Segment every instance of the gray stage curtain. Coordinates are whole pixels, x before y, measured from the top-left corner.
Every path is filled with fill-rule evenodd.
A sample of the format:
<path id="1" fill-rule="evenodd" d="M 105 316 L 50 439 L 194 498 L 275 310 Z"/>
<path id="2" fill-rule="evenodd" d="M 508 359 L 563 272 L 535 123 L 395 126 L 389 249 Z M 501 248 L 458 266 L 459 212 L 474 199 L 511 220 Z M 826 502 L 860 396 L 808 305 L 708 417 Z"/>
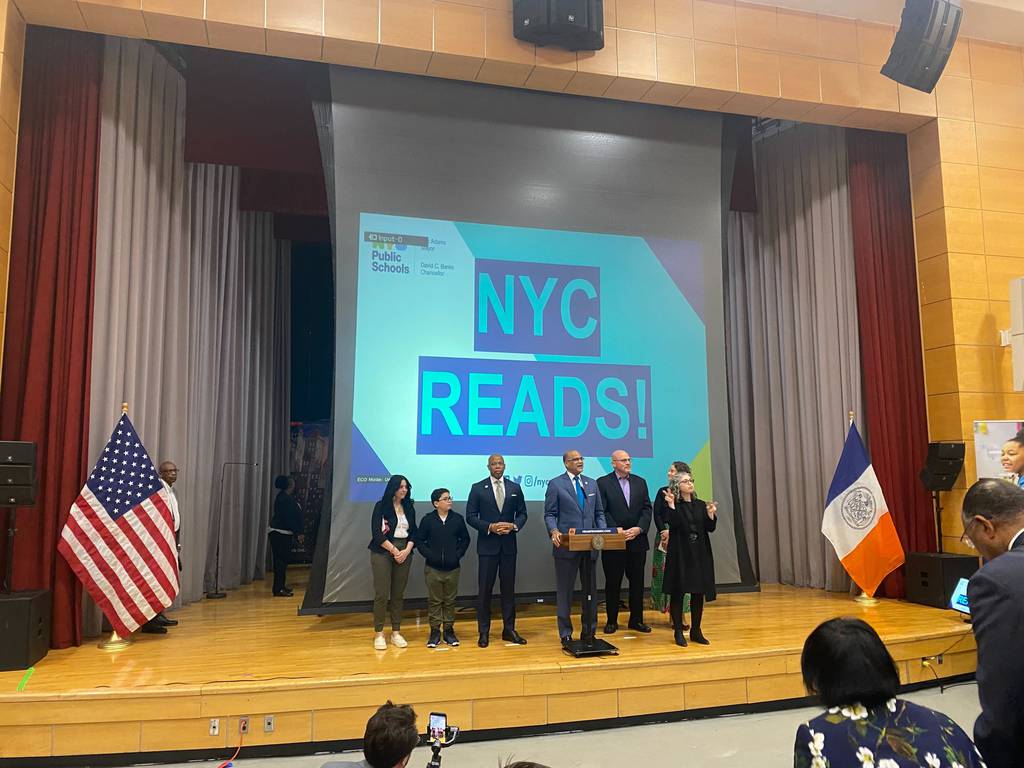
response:
<path id="1" fill-rule="evenodd" d="M 862 412 L 857 313 L 845 143 L 843 129 L 798 124 L 755 142 L 758 213 L 729 213 L 726 262 L 727 332 L 730 406 L 733 420 L 738 490 L 748 541 L 754 542 L 760 581 L 839 590 L 849 589 L 849 582 L 832 548 L 820 532 L 826 494 L 844 443 L 849 411 Z"/>
<path id="2" fill-rule="evenodd" d="M 229 167 L 186 164 L 183 156 L 185 81 L 148 42 L 107 38 L 104 67 L 90 427 L 90 453 L 99 453 L 124 402 L 154 461 L 171 460 L 177 464 L 183 567 L 179 605 L 199 598 L 212 577 L 217 537 L 221 533 L 221 585 L 231 587 L 263 576 L 273 476 L 287 471 L 290 265 L 289 246 L 273 239 L 271 215 L 238 211 L 238 170 Z M 222 495 L 220 479 L 224 462 L 232 460 L 259 466 L 226 466 Z M 86 612 L 88 629 L 97 630 L 95 610 Z"/>

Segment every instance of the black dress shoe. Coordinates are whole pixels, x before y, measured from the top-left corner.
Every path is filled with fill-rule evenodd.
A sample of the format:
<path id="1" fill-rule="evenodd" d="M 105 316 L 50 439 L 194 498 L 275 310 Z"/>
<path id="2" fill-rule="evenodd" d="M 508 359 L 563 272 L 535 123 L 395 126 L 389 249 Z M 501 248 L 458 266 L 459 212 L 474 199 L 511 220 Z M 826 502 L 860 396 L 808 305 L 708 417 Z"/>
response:
<path id="1" fill-rule="evenodd" d="M 700 632 L 690 632 L 690 640 L 693 642 L 704 645 L 710 645 L 710 641 Z"/>
<path id="2" fill-rule="evenodd" d="M 616 632 L 618 628 L 617 623 L 613 622 L 608 622 L 605 626 L 603 630 L 604 634 L 612 634 Z"/>
<path id="3" fill-rule="evenodd" d="M 570 634 L 570 636 L 565 636 L 561 638 L 561 644 L 564 650 L 569 650 L 572 642 L 572 638 Z"/>
<path id="4" fill-rule="evenodd" d="M 674 629 L 674 636 L 675 644 L 682 647 L 686 647 L 688 644 L 682 629 Z"/>
<path id="5" fill-rule="evenodd" d="M 502 636 L 503 641 L 509 642 L 521 645 L 527 644 L 527 640 L 520 635 L 516 630 L 512 629 L 512 630 L 503 631 Z"/>
<path id="6" fill-rule="evenodd" d="M 478 640 L 478 647 L 484 648 L 488 647 L 489 643 L 489 637 L 487 633 L 480 633 Z"/>
<path id="7" fill-rule="evenodd" d="M 142 633 L 151 634 L 167 634 L 167 628 L 151 621 L 143 625 L 140 630 Z"/>
<path id="8" fill-rule="evenodd" d="M 179 621 L 171 619 L 167 617 L 161 613 L 154 617 L 153 621 L 155 621 L 158 625 L 168 627 L 178 626 Z"/>
<path id="9" fill-rule="evenodd" d="M 273 592 L 273 597 L 293 597 L 293 592 L 285 591 L 277 591 Z"/>
<path id="10" fill-rule="evenodd" d="M 628 626 L 629 629 L 642 633 L 648 633 L 652 632 L 652 628 L 649 626 L 641 622 L 637 623 L 630 623 Z"/>

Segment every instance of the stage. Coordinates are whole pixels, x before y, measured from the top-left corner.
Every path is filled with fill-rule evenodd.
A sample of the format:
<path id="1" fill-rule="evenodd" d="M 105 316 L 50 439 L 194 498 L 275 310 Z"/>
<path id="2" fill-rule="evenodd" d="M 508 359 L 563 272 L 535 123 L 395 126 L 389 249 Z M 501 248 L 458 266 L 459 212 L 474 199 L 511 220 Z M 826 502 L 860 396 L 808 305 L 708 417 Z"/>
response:
<path id="1" fill-rule="evenodd" d="M 887 599 L 865 608 L 846 595 L 767 585 L 760 592 L 723 595 L 705 611 L 704 628 L 713 645 L 676 648 L 665 616 L 649 611 L 650 636 L 621 630 L 608 637 L 621 650 L 618 656 L 581 660 L 568 657 L 559 647 L 552 607 L 523 607 L 517 626 L 529 645 L 506 645 L 492 632 L 490 648 L 478 649 L 472 611 L 461 611 L 455 627 L 464 645 L 428 651 L 425 613 L 409 613 L 403 631 L 411 646 L 379 653 L 372 648 L 372 620 L 368 614 L 298 617 L 301 588 L 292 599 L 271 598 L 268 581 L 230 592 L 226 600 L 202 601 L 172 614 L 182 622 L 165 636 L 139 635 L 129 648 L 115 653 L 100 651 L 92 641 L 78 648 L 51 652 L 25 682 L 23 672 L 0 673 L 0 758 L 10 765 L 25 763 L 17 758 L 97 754 L 127 757 L 132 754 L 216 749 L 227 758 L 239 741 L 239 716 L 252 717 L 244 745 L 304 745 L 308 752 L 361 738 L 367 717 L 386 699 L 413 704 L 421 718 L 431 711 L 447 711 L 449 722 L 468 732 L 501 731 L 674 713 L 674 717 L 733 711 L 804 697 L 798 658 L 806 634 L 825 618 L 842 615 L 861 616 L 878 630 L 899 664 L 902 679 L 909 684 L 975 672 L 976 649 L 970 627 L 951 612 Z M 927 668 L 921 659 L 941 654 L 942 661 Z M 263 732 L 266 715 L 274 715 L 273 733 Z M 211 735 L 211 718 L 219 719 L 219 734 Z"/>

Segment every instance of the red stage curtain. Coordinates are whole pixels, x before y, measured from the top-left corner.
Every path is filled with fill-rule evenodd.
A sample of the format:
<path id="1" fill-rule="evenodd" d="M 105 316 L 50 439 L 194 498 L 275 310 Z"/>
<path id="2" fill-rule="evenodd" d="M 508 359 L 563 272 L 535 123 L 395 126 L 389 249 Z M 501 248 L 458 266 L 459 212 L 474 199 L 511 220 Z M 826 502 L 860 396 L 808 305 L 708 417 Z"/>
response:
<path id="1" fill-rule="evenodd" d="M 913 227 L 906 142 L 903 135 L 848 129 L 847 134 L 849 180 L 867 433 L 872 462 L 905 551 L 935 551 L 934 515 L 929 495 L 917 478 L 926 456 L 928 440 Z M 904 596 L 903 572 L 899 570 L 886 579 L 878 593 L 894 598 Z"/>
<path id="2" fill-rule="evenodd" d="M 15 545 L 13 585 L 15 589 L 51 589 L 53 594 L 51 646 L 59 648 L 81 643 L 81 585 L 55 548 L 69 510 L 84 481 L 87 466 L 91 337 L 103 38 L 94 35 L 31 26 L 27 34 L 12 235 L 6 329 L 0 403 L 0 437 L 37 442 L 39 491 L 36 507 L 19 511 Z"/>

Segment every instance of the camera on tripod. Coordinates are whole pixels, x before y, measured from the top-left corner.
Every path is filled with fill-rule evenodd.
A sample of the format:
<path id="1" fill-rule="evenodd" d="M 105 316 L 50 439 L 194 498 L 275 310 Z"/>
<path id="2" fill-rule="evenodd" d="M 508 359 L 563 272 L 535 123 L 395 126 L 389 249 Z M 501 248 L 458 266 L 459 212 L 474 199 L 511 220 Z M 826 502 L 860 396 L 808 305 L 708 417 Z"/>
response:
<path id="1" fill-rule="evenodd" d="M 429 716 L 427 738 L 431 746 L 432 752 L 431 758 L 426 768 L 441 768 L 441 750 L 453 744 L 459 733 L 459 726 L 448 726 L 446 713 L 432 712 Z"/>

